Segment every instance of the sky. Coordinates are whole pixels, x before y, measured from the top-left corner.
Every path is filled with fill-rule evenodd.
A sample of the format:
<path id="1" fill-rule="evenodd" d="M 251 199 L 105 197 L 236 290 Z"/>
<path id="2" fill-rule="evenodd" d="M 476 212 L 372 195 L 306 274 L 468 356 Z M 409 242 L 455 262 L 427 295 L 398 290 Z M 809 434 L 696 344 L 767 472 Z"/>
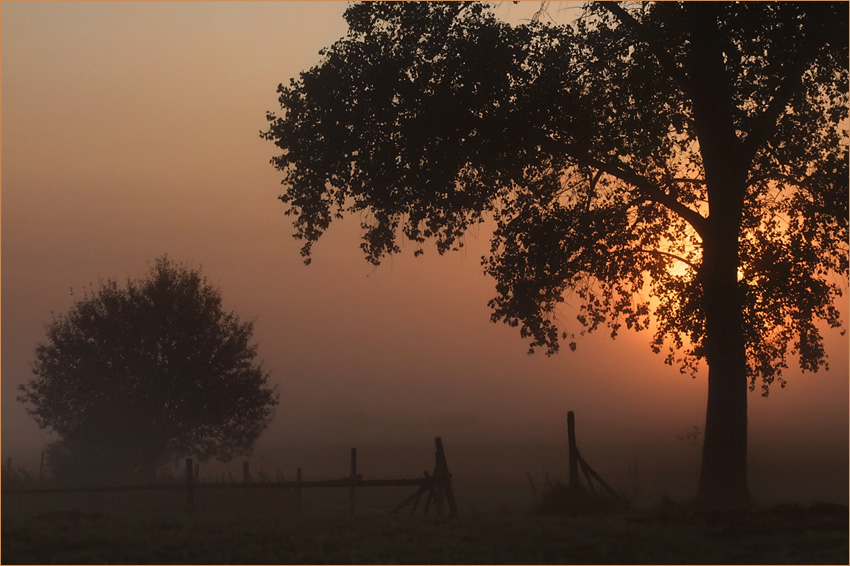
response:
<path id="1" fill-rule="evenodd" d="M 72 303 L 71 292 L 104 279 L 143 275 L 149 262 L 162 255 L 200 269 L 222 292 L 225 308 L 254 321 L 259 353 L 281 394 L 276 417 L 256 445 L 253 461 L 290 475 L 297 466 L 327 477 L 347 474 L 348 447 L 358 446 L 364 477 L 419 474 L 433 460 L 433 437 L 442 436 L 457 482 L 476 474 L 527 481 L 524 473 L 566 475 L 566 414 L 576 412 L 578 443 L 584 457 L 605 477 L 625 483 L 640 470 L 642 484 L 672 495 L 694 494 L 700 451 L 684 434 L 704 424 L 706 395 L 706 368 L 693 380 L 667 365 L 649 350 L 650 334 L 624 333 L 612 342 L 603 331 L 579 341 L 577 352 L 530 356 L 517 330 L 491 322 L 487 302 L 496 292 L 479 261 L 490 247 L 487 226 L 467 233 L 464 251 L 439 257 L 433 247 L 415 259 L 410 246 L 377 268 L 364 261 L 359 246 L 359 218 L 337 222 L 315 246 L 312 265 L 305 266 L 279 196 L 281 175 L 268 163 L 277 148 L 259 137 L 268 110 L 278 110 L 276 86 L 321 61 L 318 51 L 345 34 L 344 2 L 3 2 L 0 6 L 0 182 L 2 186 L 2 457 L 35 467 L 41 450 L 53 437 L 40 430 L 16 399 L 16 387 L 30 378 L 30 364 L 52 312 L 64 312 Z M 787 388 L 750 396 L 751 489 L 757 498 L 847 499 L 848 395 L 848 339 L 835 332 L 827 333 L 831 371 L 803 375 L 791 365 Z M 499 13 L 518 20 L 537 4 L 502 4 Z M 803 483 L 796 472 L 804 465 L 812 476 Z"/>

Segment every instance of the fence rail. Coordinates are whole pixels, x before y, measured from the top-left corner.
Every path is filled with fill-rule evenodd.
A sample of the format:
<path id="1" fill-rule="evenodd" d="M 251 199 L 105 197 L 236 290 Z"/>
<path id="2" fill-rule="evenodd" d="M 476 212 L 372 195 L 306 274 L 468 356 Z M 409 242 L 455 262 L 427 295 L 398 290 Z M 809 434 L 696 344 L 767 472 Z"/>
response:
<path id="1" fill-rule="evenodd" d="M 301 468 L 297 468 L 296 481 L 270 481 L 254 482 L 251 476 L 248 462 L 243 463 L 243 481 L 227 483 L 202 483 L 197 480 L 197 469 L 191 458 L 186 460 L 185 482 L 135 485 L 66 487 L 2 488 L 2 494 L 49 494 L 122 492 L 156 490 L 182 490 L 186 492 L 188 513 L 194 513 L 194 493 L 199 490 L 236 489 L 295 489 L 297 493 L 297 508 L 301 509 L 301 489 L 318 488 L 350 488 L 350 512 L 355 513 L 356 493 L 357 488 L 376 487 L 418 487 L 417 491 L 390 512 L 397 511 L 415 500 L 411 514 L 415 512 L 421 495 L 427 492 L 429 497 L 424 511 L 427 515 L 430 502 L 434 500 L 438 515 L 443 513 L 443 499 L 448 502 L 450 517 L 458 515 L 451 484 L 451 474 L 448 469 L 441 439 L 438 436 L 435 440 L 436 450 L 434 471 L 431 475 L 426 471 L 422 477 L 397 479 L 363 479 L 356 469 L 357 457 L 356 447 L 351 449 L 351 472 L 349 476 L 339 479 L 315 480 L 302 480 Z"/>

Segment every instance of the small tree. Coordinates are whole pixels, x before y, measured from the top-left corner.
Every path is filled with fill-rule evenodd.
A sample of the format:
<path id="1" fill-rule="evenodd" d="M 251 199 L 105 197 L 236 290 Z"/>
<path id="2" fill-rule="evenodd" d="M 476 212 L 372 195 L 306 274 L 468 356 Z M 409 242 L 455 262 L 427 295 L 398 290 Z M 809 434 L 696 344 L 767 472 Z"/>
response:
<path id="1" fill-rule="evenodd" d="M 48 462 L 57 478 L 70 481 L 127 481 L 152 479 L 160 468 L 180 457 L 192 456 L 202 461 L 214 457 L 224 461 L 248 451 L 271 420 L 278 399 L 276 388 L 267 385 L 268 374 L 256 360 L 256 345 L 250 343 L 254 326 L 223 310 L 220 293 L 198 272 L 164 258 L 158 258 L 143 279 L 128 279 L 125 289 L 111 279 L 85 294 L 66 314 L 56 315 L 47 326 L 47 342 L 38 345 L 32 369 L 35 377 L 21 387 L 20 399 L 41 428 L 53 430 L 59 437 L 47 450 Z"/>

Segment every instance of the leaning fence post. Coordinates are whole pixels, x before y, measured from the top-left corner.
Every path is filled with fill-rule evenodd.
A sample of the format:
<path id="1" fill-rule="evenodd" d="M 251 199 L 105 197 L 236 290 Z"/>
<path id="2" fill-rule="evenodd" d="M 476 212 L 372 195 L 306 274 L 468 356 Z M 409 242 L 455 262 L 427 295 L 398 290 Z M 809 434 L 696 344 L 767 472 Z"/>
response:
<path id="1" fill-rule="evenodd" d="M 351 448 L 351 460 L 350 479 L 351 483 L 350 488 L 350 513 L 355 514 L 355 497 L 357 477 L 357 448 Z"/>
<path id="2" fill-rule="evenodd" d="M 572 490 L 576 490 L 580 488 L 580 482 L 578 472 L 578 452 L 575 435 L 575 419 L 573 411 L 568 411 L 568 431 L 569 453 L 569 488 Z"/>
<path id="3" fill-rule="evenodd" d="M 186 458 L 186 475 L 187 497 L 187 513 L 191 515 L 194 510 L 194 479 L 195 481 L 193 462 L 191 458 Z"/>
<path id="4" fill-rule="evenodd" d="M 442 500 L 444 495 L 449 507 L 449 517 L 457 517 L 457 511 L 456 503 L 453 495 L 453 491 L 451 483 L 451 474 L 448 468 L 442 441 L 440 437 L 435 437 L 436 451 L 436 461 L 435 472 L 437 487 L 435 501 L 439 515 L 442 511 Z"/>

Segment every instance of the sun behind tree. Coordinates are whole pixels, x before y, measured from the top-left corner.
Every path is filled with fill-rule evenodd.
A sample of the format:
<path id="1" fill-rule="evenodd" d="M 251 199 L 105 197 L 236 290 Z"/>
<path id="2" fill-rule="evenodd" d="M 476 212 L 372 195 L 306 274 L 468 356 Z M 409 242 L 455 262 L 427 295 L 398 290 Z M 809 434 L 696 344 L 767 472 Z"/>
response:
<path id="1" fill-rule="evenodd" d="M 203 461 L 214 457 L 224 461 L 248 452 L 270 421 L 278 401 L 277 389 L 268 385 L 268 374 L 256 360 L 257 346 L 251 343 L 253 324 L 223 310 L 219 291 L 208 284 L 199 271 L 174 263 L 164 256 L 156 260 L 144 278 L 128 280 L 125 288 L 120 288 L 115 280 L 108 280 L 78 299 L 67 313 L 55 316 L 47 326 L 47 342 L 38 345 L 32 369 L 35 377 L 21 387 L 20 399 L 41 428 L 49 429 L 60 437 L 47 447 L 48 463 L 57 479 L 75 483 L 97 483 L 117 481 L 150 481 L 161 468 L 182 457 L 191 456 Z"/>
<path id="2" fill-rule="evenodd" d="M 433 239 L 440 253 L 461 247 L 464 231 L 492 217 L 497 223 L 483 269 L 497 281 L 491 319 L 516 327 L 531 346 L 554 354 L 562 342 L 575 349 L 577 335 L 608 327 L 613 337 L 623 329 L 657 329 L 650 347 L 689 374 L 703 361 L 708 367 L 708 391 L 699 499 L 708 505 L 735 506 L 750 504 L 747 476 L 747 390 L 779 383 L 792 355 L 807 372 L 827 366 L 821 328 L 842 324 L 835 303 L 848 272 L 848 30 L 847 2 L 588 2 L 581 17 L 569 25 L 550 25 L 538 20 L 514 27 L 497 19 L 483 2 L 363 2 L 348 6 L 348 34 L 323 51 L 323 61 L 278 88 L 281 113 L 268 112 L 269 130 L 261 134 L 281 150 L 271 163 L 283 173 L 284 202 L 308 262 L 313 246 L 334 219 L 349 214 L 362 218 L 362 249 L 373 264 L 401 250 L 400 239 L 419 245 Z M 567 294 L 580 305 L 575 325 L 557 316 Z"/>

